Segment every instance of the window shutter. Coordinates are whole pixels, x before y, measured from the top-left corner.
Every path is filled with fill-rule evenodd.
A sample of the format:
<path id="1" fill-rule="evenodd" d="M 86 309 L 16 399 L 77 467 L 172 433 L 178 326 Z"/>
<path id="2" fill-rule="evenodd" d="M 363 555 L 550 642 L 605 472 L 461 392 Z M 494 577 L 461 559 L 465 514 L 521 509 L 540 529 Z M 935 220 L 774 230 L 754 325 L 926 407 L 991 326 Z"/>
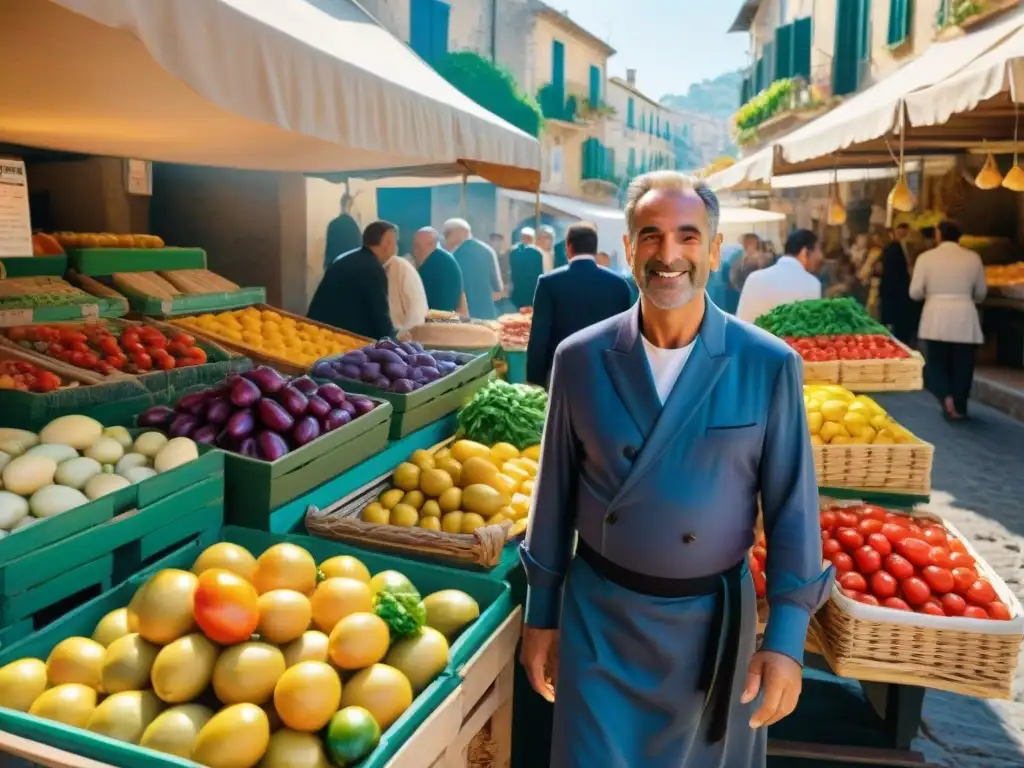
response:
<path id="1" fill-rule="evenodd" d="M 777 52 L 775 48 L 774 42 L 770 42 L 764 45 L 763 53 L 765 74 L 764 75 L 764 87 L 768 87 L 774 81 L 775 61 Z"/>
<path id="2" fill-rule="evenodd" d="M 871 48 L 870 33 L 870 12 L 871 0 L 859 0 L 857 11 L 859 15 L 858 62 L 866 61 Z"/>
<path id="3" fill-rule="evenodd" d="M 433 0 L 410 0 L 410 47 L 422 58 L 427 61 L 431 60 L 433 40 L 431 31 L 432 25 L 432 6 Z"/>
<path id="4" fill-rule="evenodd" d="M 628 153 L 627 175 L 631 177 L 636 175 L 636 149 L 630 146 Z"/>
<path id="5" fill-rule="evenodd" d="M 833 63 L 833 94 L 838 95 L 846 95 L 855 92 L 859 87 L 863 23 L 862 9 L 867 5 L 860 0 L 837 0 L 835 51 Z"/>
<path id="6" fill-rule="evenodd" d="M 627 127 L 631 129 L 635 128 L 635 99 L 629 96 L 627 104 Z"/>
<path id="7" fill-rule="evenodd" d="M 890 0 L 890 4 L 888 24 L 887 43 L 891 46 L 899 45 L 909 38 L 912 18 L 912 0 Z"/>
<path id="8" fill-rule="evenodd" d="M 432 0 L 431 17 L 431 61 L 438 61 L 448 53 L 448 42 L 450 7 L 448 3 L 440 0 Z"/>
<path id="9" fill-rule="evenodd" d="M 754 75 L 752 96 L 761 92 L 765 87 L 763 65 L 764 60 L 763 57 L 758 58 L 754 66 Z"/>
<path id="10" fill-rule="evenodd" d="M 553 97 L 560 108 L 564 107 L 565 101 L 565 45 L 561 41 L 555 40 L 552 45 L 552 71 L 551 80 Z"/>
<path id="11" fill-rule="evenodd" d="M 791 76 L 803 78 L 810 81 L 811 71 L 812 31 L 812 19 L 808 17 L 795 21 L 793 27 L 793 65 Z"/>
<path id="12" fill-rule="evenodd" d="M 646 132 L 646 114 L 641 111 L 640 122 L 640 128 L 639 128 L 641 132 Z"/>
<path id="13" fill-rule="evenodd" d="M 787 24 L 776 29 L 775 36 L 775 50 L 776 54 L 773 79 L 778 80 L 791 77 L 793 73 L 793 24 Z"/>
<path id="14" fill-rule="evenodd" d="M 593 107 L 598 107 L 601 102 L 601 71 L 599 67 L 591 66 L 590 71 L 589 93 L 588 100 Z"/>

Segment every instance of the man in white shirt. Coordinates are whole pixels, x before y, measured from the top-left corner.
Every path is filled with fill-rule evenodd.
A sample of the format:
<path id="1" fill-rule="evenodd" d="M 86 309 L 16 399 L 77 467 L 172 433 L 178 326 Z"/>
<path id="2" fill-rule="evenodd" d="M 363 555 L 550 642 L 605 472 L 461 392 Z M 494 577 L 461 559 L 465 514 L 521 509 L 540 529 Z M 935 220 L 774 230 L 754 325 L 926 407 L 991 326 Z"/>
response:
<path id="1" fill-rule="evenodd" d="M 809 230 L 803 229 L 794 231 L 788 238 L 785 245 L 785 253 L 773 266 L 759 270 L 749 275 L 744 283 L 735 316 L 750 323 L 780 305 L 802 300 L 822 298 L 822 285 L 816 274 L 821 265 L 822 255 L 817 236 Z"/>
<path id="2" fill-rule="evenodd" d="M 386 263 L 385 268 L 387 274 L 389 307 L 392 321 L 399 334 L 403 334 L 413 327 L 424 323 L 429 309 L 425 289 L 415 265 L 407 258 L 396 255 Z"/>

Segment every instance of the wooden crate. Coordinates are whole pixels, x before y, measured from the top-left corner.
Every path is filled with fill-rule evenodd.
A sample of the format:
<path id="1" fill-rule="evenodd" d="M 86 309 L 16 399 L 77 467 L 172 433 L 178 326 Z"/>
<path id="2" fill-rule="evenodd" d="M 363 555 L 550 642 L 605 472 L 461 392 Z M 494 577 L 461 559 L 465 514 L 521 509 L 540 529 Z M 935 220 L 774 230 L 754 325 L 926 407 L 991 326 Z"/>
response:
<path id="1" fill-rule="evenodd" d="M 926 495 L 930 494 L 934 446 L 923 441 L 914 443 L 876 445 L 870 444 L 812 445 L 818 487 L 839 488 L 890 493 Z"/>
<path id="2" fill-rule="evenodd" d="M 522 608 L 517 608 L 459 672 L 463 682 L 430 716 L 405 743 L 388 763 L 386 768 L 506 768 L 510 762 L 514 670 L 516 651 L 522 623 Z"/>

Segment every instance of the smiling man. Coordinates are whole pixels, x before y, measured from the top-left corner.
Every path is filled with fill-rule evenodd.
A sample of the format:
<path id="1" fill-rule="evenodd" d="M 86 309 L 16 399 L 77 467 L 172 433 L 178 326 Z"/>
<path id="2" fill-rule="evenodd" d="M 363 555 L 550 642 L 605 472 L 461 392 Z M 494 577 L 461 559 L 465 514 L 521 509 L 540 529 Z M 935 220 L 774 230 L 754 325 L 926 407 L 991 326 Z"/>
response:
<path id="1" fill-rule="evenodd" d="M 832 572 L 822 572 L 816 484 L 802 396 L 800 358 L 781 341 L 726 315 L 707 299 L 703 288 L 719 260 L 718 200 L 703 183 L 674 172 L 658 172 L 635 178 L 627 192 L 625 248 L 641 298 L 632 309 L 571 336 L 555 352 L 539 473 L 523 556 L 529 587 L 521 658 L 534 689 L 555 703 L 552 768 L 752 768 L 766 764 L 766 726 L 791 713 L 800 693 L 804 641 L 810 617 L 827 596 Z M 756 599 L 746 560 L 753 537 L 760 496 L 768 548 L 769 621 L 761 649 L 755 653 Z"/>

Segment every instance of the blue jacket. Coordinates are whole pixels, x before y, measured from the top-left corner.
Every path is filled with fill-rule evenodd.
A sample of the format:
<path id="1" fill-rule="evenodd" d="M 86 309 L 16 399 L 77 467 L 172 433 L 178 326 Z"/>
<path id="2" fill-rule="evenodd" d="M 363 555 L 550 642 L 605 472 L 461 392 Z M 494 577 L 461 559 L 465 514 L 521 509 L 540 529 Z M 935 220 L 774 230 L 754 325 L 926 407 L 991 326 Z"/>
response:
<path id="1" fill-rule="evenodd" d="M 540 386 L 547 386 L 555 349 L 567 337 L 580 330 L 626 310 L 632 304 L 629 289 L 624 279 L 610 270 L 600 266 L 592 259 L 580 258 L 539 278 L 533 302 L 533 317 L 527 359 L 527 381 Z"/>
<path id="2" fill-rule="evenodd" d="M 723 313 L 709 299 L 692 354 L 662 407 L 640 335 L 640 305 L 578 333 L 560 344 L 554 359 L 540 467 L 522 554 L 529 586 L 525 620 L 530 627 L 558 627 L 563 581 L 573 554 L 575 534 L 611 562 L 638 573 L 667 578 L 693 578 L 722 573 L 744 560 L 752 543 L 760 498 L 768 549 L 767 578 L 770 612 L 763 647 L 801 661 L 809 620 L 827 596 L 833 571 L 823 571 L 815 468 L 803 401 L 801 359 L 783 341 Z"/>
<path id="3" fill-rule="evenodd" d="M 544 273 L 544 257 L 540 249 L 535 246 L 519 243 L 509 254 L 510 279 L 512 286 L 510 300 L 517 309 L 532 306 L 538 280 Z"/>

